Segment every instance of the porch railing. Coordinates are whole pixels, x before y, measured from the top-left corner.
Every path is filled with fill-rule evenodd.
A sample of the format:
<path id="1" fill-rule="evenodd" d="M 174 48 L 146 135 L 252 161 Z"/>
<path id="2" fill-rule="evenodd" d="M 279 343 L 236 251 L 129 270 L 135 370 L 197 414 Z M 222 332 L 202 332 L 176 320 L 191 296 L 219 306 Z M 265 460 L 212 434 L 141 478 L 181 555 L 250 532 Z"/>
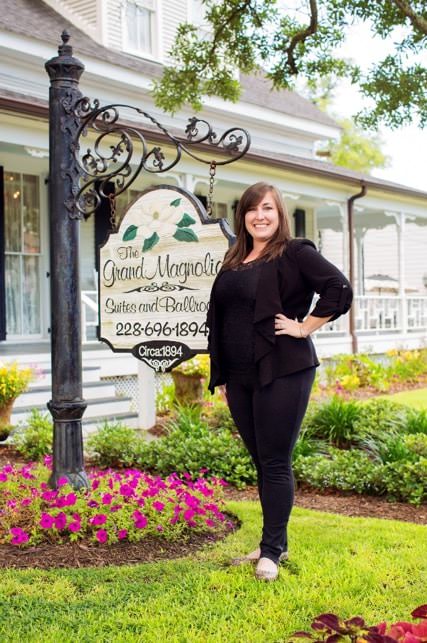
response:
<path id="1" fill-rule="evenodd" d="M 354 301 L 357 332 L 366 335 L 370 333 L 375 334 L 427 332 L 427 296 L 414 296 L 406 297 L 375 295 L 366 295 L 362 296 L 356 296 Z M 98 324 L 98 291 L 82 291 L 82 337 L 84 343 L 96 340 L 96 328 Z M 348 316 L 343 316 L 332 322 L 327 324 L 318 331 L 318 335 L 343 334 L 348 334 Z"/>

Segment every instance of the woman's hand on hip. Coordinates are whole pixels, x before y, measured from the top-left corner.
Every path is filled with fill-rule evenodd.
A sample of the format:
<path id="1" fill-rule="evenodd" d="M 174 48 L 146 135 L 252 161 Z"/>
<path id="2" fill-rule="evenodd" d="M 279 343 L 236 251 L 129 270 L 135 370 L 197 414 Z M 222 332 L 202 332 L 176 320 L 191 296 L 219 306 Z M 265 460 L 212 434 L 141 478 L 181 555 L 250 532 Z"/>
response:
<path id="1" fill-rule="evenodd" d="M 304 332 L 303 325 L 299 322 L 286 317 L 285 315 L 279 313 L 275 317 L 275 335 L 288 335 L 292 337 L 299 338 L 304 338 L 307 336 Z"/>

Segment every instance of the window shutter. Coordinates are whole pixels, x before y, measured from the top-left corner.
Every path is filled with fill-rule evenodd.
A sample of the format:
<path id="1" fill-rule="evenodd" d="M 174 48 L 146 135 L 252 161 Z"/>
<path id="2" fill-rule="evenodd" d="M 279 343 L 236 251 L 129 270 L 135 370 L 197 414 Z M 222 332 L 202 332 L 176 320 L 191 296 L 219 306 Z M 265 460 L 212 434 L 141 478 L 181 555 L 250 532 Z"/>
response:
<path id="1" fill-rule="evenodd" d="M 5 286 L 5 223 L 4 200 L 4 176 L 3 167 L 0 166 L 0 341 L 4 341 L 6 338 L 6 309 Z"/>

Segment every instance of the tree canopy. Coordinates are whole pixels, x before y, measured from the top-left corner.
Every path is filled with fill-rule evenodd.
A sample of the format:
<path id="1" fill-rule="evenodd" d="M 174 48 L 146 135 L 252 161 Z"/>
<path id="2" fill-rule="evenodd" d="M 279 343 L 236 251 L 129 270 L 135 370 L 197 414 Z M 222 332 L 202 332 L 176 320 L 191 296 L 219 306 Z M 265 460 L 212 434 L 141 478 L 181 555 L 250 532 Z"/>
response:
<path id="1" fill-rule="evenodd" d="M 293 89 L 298 77 L 312 84 L 325 76 L 347 77 L 359 86 L 362 93 L 371 99 L 371 107 L 358 114 L 358 121 L 367 127 L 377 127 L 381 122 L 393 128 L 418 120 L 420 127 L 427 126 L 427 70 L 425 49 L 427 42 L 427 0 L 303 0 L 286 9 L 284 0 L 201 0 L 205 15 L 206 29 L 187 23 L 180 25 L 174 45 L 171 51 L 172 63 L 165 68 L 162 78 L 156 85 L 154 91 L 156 103 L 166 111 L 174 112 L 187 103 L 198 111 L 202 108 L 202 96 L 217 96 L 236 102 L 241 94 L 237 71 L 248 74 L 263 70 L 276 89 Z M 373 37 L 393 40 L 394 51 L 364 70 L 355 61 L 343 59 L 335 52 L 345 40 L 350 26 L 360 21 L 368 23 Z"/>

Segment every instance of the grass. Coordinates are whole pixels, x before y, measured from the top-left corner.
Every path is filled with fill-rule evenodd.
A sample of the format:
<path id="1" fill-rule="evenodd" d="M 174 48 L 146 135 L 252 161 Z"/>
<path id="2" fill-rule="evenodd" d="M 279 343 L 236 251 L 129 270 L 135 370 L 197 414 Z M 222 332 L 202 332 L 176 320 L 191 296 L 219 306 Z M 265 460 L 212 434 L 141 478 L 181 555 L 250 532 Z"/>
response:
<path id="1" fill-rule="evenodd" d="M 427 388 L 419 388 L 421 389 L 408 390 L 393 394 L 378 396 L 382 399 L 385 399 L 410 406 L 414 408 L 421 409 L 427 409 Z"/>
<path id="2" fill-rule="evenodd" d="M 228 558 L 255 547 L 262 519 L 258 504 L 250 502 L 230 502 L 229 507 L 243 522 L 242 528 L 223 542 L 207 548 L 192 558 L 124 567 L 43 571 L 4 570 L 0 572 L 0 641 L 87 642 L 171 642 L 262 643 L 283 641 L 295 630 L 309 627 L 312 618 L 321 612 L 332 611 L 346 617 L 361 614 L 371 624 L 384 620 L 406 619 L 414 608 L 426 601 L 427 573 L 427 531 L 425 526 L 377 519 L 354 518 L 294 508 L 290 529 L 291 561 L 282 567 L 279 581 L 271 584 L 255 582 L 251 565 L 237 568 L 227 566 Z"/>

